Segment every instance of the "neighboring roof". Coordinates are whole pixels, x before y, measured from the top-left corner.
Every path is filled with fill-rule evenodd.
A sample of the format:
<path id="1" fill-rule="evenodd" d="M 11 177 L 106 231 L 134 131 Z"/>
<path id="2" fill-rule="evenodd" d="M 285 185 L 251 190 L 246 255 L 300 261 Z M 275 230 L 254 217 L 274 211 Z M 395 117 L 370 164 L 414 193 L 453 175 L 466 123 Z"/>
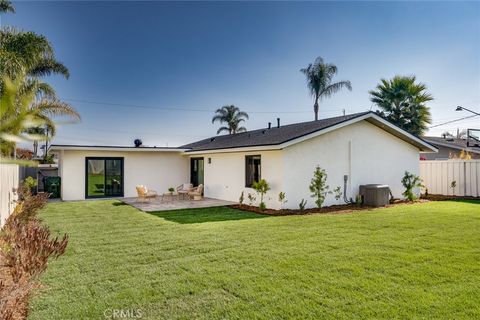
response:
<path id="1" fill-rule="evenodd" d="M 52 144 L 48 149 L 52 151 L 69 150 L 82 150 L 105 151 L 121 151 L 144 152 L 180 152 L 187 150 L 179 148 L 173 147 L 153 147 L 143 146 L 139 147 L 129 146 L 107 146 L 85 145 L 70 145 Z"/>
<path id="2" fill-rule="evenodd" d="M 366 120 L 375 125 L 409 143 L 414 145 L 424 152 L 437 152 L 436 148 L 419 138 L 407 132 L 392 124 L 370 111 L 307 122 L 285 125 L 279 127 L 281 128 L 273 127 L 271 129 L 265 128 L 236 134 L 216 136 L 179 147 L 190 150 L 186 152 L 194 152 L 240 148 L 256 148 L 272 146 L 277 146 L 275 149 L 283 148 L 287 146 L 327 132 L 362 120 Z"/>
<path id="3" fill-rule="evenodd" d="M 435 146 L 439 146 L 446 147 L 458 150 L 465 150 L 473 153 L 477 153 L 480 154 L 480 147 L 467 147 L 467 144 L 466 139 L 447 138 L 439 137 L 433 137 L 427 136 L 422 138 L 424 139 L 424 140 Z"/>

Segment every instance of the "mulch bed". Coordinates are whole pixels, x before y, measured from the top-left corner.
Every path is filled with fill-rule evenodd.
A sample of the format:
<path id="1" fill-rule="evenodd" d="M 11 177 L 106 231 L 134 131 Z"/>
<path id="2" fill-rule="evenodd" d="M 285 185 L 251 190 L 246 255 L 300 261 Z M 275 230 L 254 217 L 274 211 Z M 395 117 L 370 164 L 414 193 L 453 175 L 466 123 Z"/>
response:
<path id="1" fill-rule="evenodd" d="M 338 205 L 334 205 L 320 208 L 316 208 L 306 209 L 302 211 L 298 210 L 288 209 L 283 209 L 279 210 L 269 209 L 262 211 L 256 206 L 244 205 L 236 204 L 229 206 L 232 208 L 264 215 L 279 216 L 300 215 L 323 214 L 342 214 L 353 213 L 359 211 L 368 211 L 376 208 L 371 206 L 352 204 Z M 384 207 L 379 208 L 384 208 L 396 206 L 401 205 L 405 205 L 424 202 L 428 202 L 428 200 L 421 199 L 414 202 L 410 202 L 402 200 L 396 200 L 392 203 Z"/>
<path id="2" fill-rule="evenodd" d="M 440 201 L 459 200 L 475 200 L 480 201 L 480 197 L 465 196 L 445 195 L 439 195 L 430 194 L 426 195 L 422 195 L 420 199 L 424 199 L 432 201 Z"/>

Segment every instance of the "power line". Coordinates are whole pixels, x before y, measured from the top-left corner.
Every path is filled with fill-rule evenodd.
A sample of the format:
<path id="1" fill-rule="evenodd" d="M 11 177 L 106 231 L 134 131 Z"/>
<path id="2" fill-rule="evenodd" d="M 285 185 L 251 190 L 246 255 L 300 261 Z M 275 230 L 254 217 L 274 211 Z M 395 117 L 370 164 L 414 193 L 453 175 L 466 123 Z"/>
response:
<path id="1" fill-rule="evenodd" d="M 435 125 L 429 127 L 429 129 L 445 125 L 451 123 L 456 122 L 467 119 L 475 117 L 477 117 L 477 115 L 470 115 L 472 116 L 468 116 L 461 118 L 449 121 Z"/>
<path id="2" fill-rule="evenodd" d="M 131 108 L 151 109 L 156 110 L 184 111 L 191 112 L 206 112 L 211 113 L 215 111 L 213 109 L 201 108 L 172 107 L 166 107 L 152 106 L 132 104 L 127 104 L 108 102 L 104 102 L 87 100 L 67 98 L 62 99 L 67 101 L 90 104 L 109 106 L 113 106 Z M 288 114 L 311 113 L 311 110 L 307 111 L 247 111 L 246 112 L 254 114 Z M 336 109 L 327 109 L 321 110 L 324 112 L 332 112 L 341 111 L 345 108 L 338 108 Z"/>

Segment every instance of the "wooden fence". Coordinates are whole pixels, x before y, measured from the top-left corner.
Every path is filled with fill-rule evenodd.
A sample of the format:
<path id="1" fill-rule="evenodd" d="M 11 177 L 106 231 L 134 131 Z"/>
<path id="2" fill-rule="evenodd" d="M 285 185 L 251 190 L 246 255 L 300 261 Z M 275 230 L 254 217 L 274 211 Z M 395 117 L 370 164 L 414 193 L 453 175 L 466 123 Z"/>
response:
<path id="1" fill-rule="evenodd" d="M 423 183 L 428 190 L 429 194 L 451 195 L 466 196 L 480 197 L 480 160 L 443 160 L 441 161 L 420 161 L 420 176 L 423 180 Z M 451 188 L 453 180 L 455 183 L 455 187 Z"/>
<path id="2" fill-rule="evenodd" d="M 4 226 L 3 225 L 5 221 L 15 208 L 17 199 L 16 190 L 19 184 L 19 166 L 14 164 L 0 164 L 0 226 Z"/>

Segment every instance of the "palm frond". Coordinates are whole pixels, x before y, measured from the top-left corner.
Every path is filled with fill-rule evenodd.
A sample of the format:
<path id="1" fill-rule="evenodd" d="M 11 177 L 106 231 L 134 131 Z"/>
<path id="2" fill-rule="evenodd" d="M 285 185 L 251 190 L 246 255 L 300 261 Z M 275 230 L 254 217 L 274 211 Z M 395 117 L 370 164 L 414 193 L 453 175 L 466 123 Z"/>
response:
<path id="1" fill-rule="evenodd" d="M 38 102 L 35 102 L 31 107 L 32 110 L 37 110 L 39 114 L 46 116 L 67 116 L 72 118 L 76 120 L 80 120 L 81 118 L 80 114 L 71 106 L 67 103 L 57 100 L 43 99 Z"/>

